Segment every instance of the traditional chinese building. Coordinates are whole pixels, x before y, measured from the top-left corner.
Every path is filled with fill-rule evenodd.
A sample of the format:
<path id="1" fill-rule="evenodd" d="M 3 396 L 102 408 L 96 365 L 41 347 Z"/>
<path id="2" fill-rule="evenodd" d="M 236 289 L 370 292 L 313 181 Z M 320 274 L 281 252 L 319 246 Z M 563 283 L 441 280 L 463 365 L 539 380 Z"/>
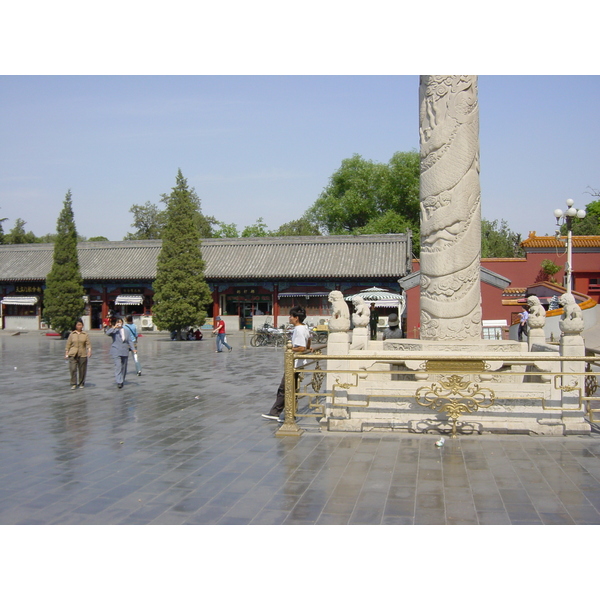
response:
<path id="1" fill-rule="evenodd" d="M 566 259 L 565 238 L 558 239 L 554 236 L 537 236 L 535 232 L 530 232 L 529 237 L 521 243 L 526 253 L 525 258 L 489 258 L 481 260 L 481 276 L 482 318 L 486 335 L 486 323 L 497 332 L 500 324 L 505 323 L 504 328 L 518 321 L 518 316 L 529 295 L 537 295 L 547 310 L 553 299 L 565 292 L 564 270 Z M 600 302 L 600 236 L 572 236 L 573 272 L 573 293 L 582 309 L 592 308 Z M 408 337 L 419 337 L 420 321 L 419 261 L 414 261 L 412 273 L 400 281 L 407 293 L 406 328 Z M 550 260 L 561 269 L 553 276 L 548 275 L 542 268 L 543 260 Z"/>
<path id="2" fill-rule="evenodd" d="M 386 287 L 392 291 L 400 291 L 398 280 L 409 272 L 411 267 L 411 234 L 390 234 L 386 235 L 288 237 L 205 239 L 200 243 L 205 266 L 205 276 L 213 295 L 213 303 L 206 308 L 210 316 L 223 315 L 241 327 L 250 327 L 257 316 L 268 315 L 276 326 L 295 303 L 306 307 L 308 315 L 316 318 L 329 316 L 328 293 L 337 288 L 346 296 L 370 286 Z M 78 257 L 84 283 L 86 304 L 86 328 L 98 328 L 110 310 L 126 315 L 132 313 L 141 329 L 152 327 L 153 286 L 161 240 L 139 240 L 115 242 L 82 242 L 78 244 Z M 2 327 L 9 329 L 32 329 L 45 328 L 41 318 L 46 277 L 52 266 L 53 244 L 0 245 L 0 294 L 2 310 Z"/>

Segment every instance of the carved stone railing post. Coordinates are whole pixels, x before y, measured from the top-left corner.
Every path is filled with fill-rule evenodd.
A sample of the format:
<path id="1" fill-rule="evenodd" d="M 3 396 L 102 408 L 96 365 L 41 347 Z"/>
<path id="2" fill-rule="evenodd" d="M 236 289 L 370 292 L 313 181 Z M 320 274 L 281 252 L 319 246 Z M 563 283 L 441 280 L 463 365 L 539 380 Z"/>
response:
<path id="1" fill-rule="evenodd" d="M 329 332 L 327 346 L 327 354 L 336 355 L 346 355 L 349 353 L 350 341 L 350 316 L 347 304 L 340 291 L 336 290 L 329 293 L 328 300 L 331 305 L 331 315 L 328 322 L 328 326 Z M 327 373 L 326 388 L 330 391 L 334 386 L 343 388 L 350 380 L 350 376 L 346 373 L 343 372 L 339 373 Z M 344 360 L 333 360 L 328 362 L 328 367 L 333 371 L 345 371 L 349 369 L 348 361 Z M 338 418 L 345 418 L 347 414 L 346 408 L 340 407 L 331 410 L 330 414 Z M 338 403 L 342 404 L 343 400 L 340 398 Z"/>
<path id="2" fill-rule="evenodd" d="M 565 434 L 574 433 L 589 433 L 590 425 L 585 420 L 585 408 L 582 404 L 581 398 L 585 395 L 584 385 L 586 377 L 582 374 L 585 370 L 585 362 L 570 361 L 561 363 L 561 370 L 564 374 L 561 383 L 562 418 Z M 577 304 L 572 294 L 566 293 L 560 297 L 559 301 L 564 311 L 558 326 L 561 330 L 560 345 L 560 356 L 585 356 L 585 344 L 581 334 L 584 328 L 584 323 L 581 309 Z"/>
<path id="3" fill-rule="evenodd" d="M 529 351 L 532 351 L 533 346 L 537 344 L 541 345 L 545 344 L 545 334 L 544 329 L 546 317 L 546 312 L 539 299 L 537 296 L 533 295 L 528 297 L 527 301 L 529 306 L 529 316 L 527 322 L 529 328 L 528 341 L 528 347 Z"/>
<path id="4" fill-rule="evenodd" d="M 352 331 L 351 349 L 366 349 L 369 341 L 369 332 L 368 328 L 370 319 L 370 310 L 361 296 L 355 296 L 352 301 L 354 306 L 355 311 L 352 316 L 352 323 L 354 327 Z"/>

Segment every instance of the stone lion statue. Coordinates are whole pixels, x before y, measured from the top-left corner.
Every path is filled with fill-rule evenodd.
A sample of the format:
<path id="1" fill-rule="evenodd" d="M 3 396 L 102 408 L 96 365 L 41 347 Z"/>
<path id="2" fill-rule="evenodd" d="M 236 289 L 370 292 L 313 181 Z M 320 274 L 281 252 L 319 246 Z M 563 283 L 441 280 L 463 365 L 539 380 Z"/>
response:
<path id="1" fill-rule="evenodd" d="M 529 306 L 529 313 L 528 324 L 530 328 L 543 328 L 545 323 L 546 312 L 540 301 L 538 297 L 534 295 L 528 297 L 527 302 Z"/>
<path id="2" fill-rule="evenodd" d="M 329 293 L 328 300 L 332 306 L 332 312 L 328 324 L 329 332 L 347 332 L 350 327 L 350 319 L 348 307 L 343 297 L 342 293 L 338 290 L 335 290 Z"/>
<path id="3" fill-rule="evenodd" d="M 370 314 L 370 310 L 364 300 L 361 296 L 355 296 L 352 300 L 354 307 L 355 311 L 352 316 L 352 322 L 355 327 L 367 327 L 369 324 Z"/>
<path id="4" fill-rule="evenodd" d="M 559 327 L 565 335 L 576 335 L 581 333 L 584 328 L 584 323 L 581 309 L 575 300 L 574 296 L 570 293 L 564 293 L 559 299 L 559 303 L 563 308 L 564 311 L 560 322 L 559 323 Z"/>

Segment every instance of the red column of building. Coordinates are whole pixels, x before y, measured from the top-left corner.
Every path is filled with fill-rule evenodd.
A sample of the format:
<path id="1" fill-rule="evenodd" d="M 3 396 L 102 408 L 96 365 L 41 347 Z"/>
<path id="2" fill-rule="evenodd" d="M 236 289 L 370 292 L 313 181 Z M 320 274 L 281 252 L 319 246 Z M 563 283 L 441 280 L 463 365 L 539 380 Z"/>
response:
<path id="1" fill-rule="evenodd" d="M 278 285 L 274 285 L 273 300 L 273 319 L 274 321 L 273 325 L 276 329 L 278 326 L 279 306 L 278 299 Z"/>
<path id="2" fill-rule="evenodd" d="M 102 292 L 102 304 L 101 319 L 102 323 L 104 323 L 104 319 L 106 319 L 108 315 L 108 296 L 107 287 L 103 285 Z"/>
<path id="3" fill-rule="evenodd" d="M 216 327 L 216 318 L 219 314 L 219 294 L 218 287 L 215 287 L 215 289 L 213 292 L 213 328 Z"/>

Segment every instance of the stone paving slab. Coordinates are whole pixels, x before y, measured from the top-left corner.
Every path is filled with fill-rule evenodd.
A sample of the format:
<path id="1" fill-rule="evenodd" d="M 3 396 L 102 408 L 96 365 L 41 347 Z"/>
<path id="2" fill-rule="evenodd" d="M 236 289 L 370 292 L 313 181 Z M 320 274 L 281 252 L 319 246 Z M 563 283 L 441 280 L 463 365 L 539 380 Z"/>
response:
<path id="1" fill-rule="evenodd" d="M 63 340 L 31 332 L 16 336 L 0 332 L 0 524 L 228 524 L 483 525 L 534 524 L 600 524 L 600 435 L 554 438 L 519 436 L 477 436 L 448 440 L 442 448 L 435 447 L 435 436 L 392 433 L 346 434 L 320 432 L 313 417 L 299 420 L 308 432 L 299 438 L 275 438 L 277 423 L 259 417 L 272 405 L 283 367 L 282 349 L 244 347 L 242 334 L 227 335 L 234 352 L 215 354 L 214 339 L 174 343 L 161 333 L 141 337 L 138 344 L 144 374 L 136 378 L 132 362 L 123 390 L 117 390 L 108 353 L 110 338 L 92 332 L 93 355 L 89 362 L 87 388 L 71 391 Z"/>

